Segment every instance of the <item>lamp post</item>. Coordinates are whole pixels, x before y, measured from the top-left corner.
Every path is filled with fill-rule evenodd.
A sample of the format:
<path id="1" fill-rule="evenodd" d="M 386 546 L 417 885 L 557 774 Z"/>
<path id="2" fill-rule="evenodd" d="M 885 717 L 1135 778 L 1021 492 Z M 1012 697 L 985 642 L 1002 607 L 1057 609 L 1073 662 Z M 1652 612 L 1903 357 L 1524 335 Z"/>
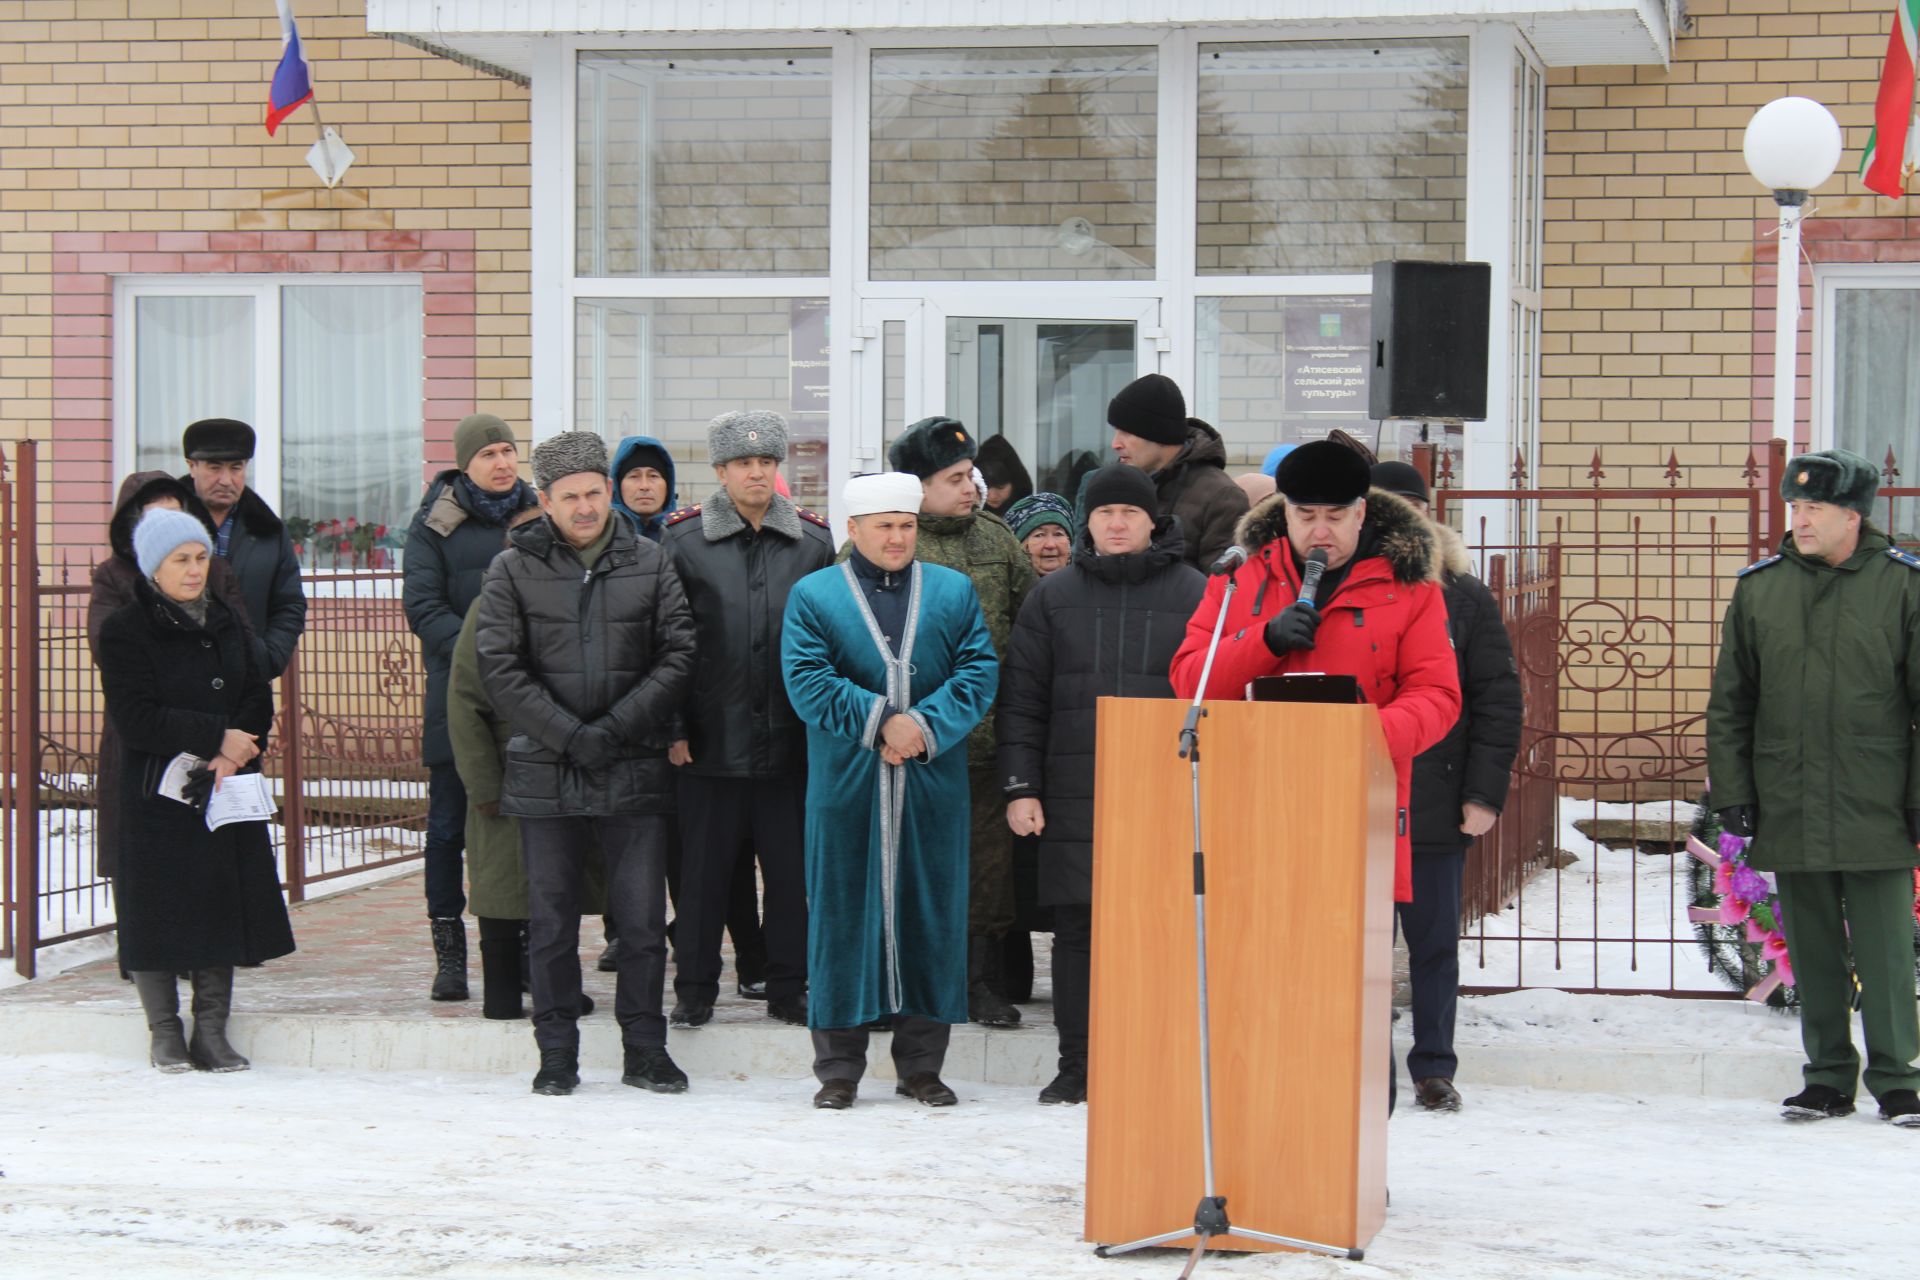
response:
<path id="1" fill-rule="evenodd" d="M 1799 310 L 1800 223 L 1809 192 L 1831 177 L 1842 151 L 1842 132 L 1831 112 L 1812 99 L 1791 96 L 1777 99 L 1757 110 L 1746 128 L 1742 150 L 1751 175 L 1772 192 L 1779 210 L 1773 402 L 1775 436 L 1792 444 L 1794 437 L 1797 376 L 1797 321 Z"/>

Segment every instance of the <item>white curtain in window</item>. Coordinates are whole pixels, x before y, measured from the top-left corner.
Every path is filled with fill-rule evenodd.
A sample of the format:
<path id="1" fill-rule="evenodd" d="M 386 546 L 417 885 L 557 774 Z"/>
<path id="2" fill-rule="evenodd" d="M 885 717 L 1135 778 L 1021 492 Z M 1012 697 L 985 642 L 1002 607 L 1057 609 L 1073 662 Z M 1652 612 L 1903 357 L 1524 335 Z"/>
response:
<path id="1" fill-rule="evenodd" d="M 1835 443 L 1881 464 L 1890 446 L 1906 479 L 1920 474 L 1920 288 L 1838 288 L 1834 295 L 1834 363 L 1833 378 Z"/>
<path id="2" fill-rule="evenodd" d="M 417 284 L 290 285 L 282 289 L 282 516 L 322 523 L 335 520 L 387 526 L 382 548 L 398 549 L 420 496 L 423 453 L 422 298 Z"/>
<path id="3" fill-rule="evenodd" d="M 253 424 L 256 419 L 254 352 L 254 299 L 247 296 L 139 296 L 135 301 L 135 470 L 161 469 L 177 475 L 185 470 L 180 440 L 186 425 L 206 417 L 229 417 Z"/>

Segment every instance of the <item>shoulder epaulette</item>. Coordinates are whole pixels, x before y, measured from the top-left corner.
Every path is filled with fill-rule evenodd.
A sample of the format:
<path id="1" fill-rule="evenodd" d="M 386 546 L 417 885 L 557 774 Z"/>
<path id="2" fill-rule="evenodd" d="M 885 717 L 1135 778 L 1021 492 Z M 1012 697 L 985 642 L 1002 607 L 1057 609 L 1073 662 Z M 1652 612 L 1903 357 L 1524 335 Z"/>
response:
<path id="1" fill-rule="evenodd" d="M 1783 556 L 1777 554 L 1762 559 L 1739 570 L 1736 576 L 1743 577 L 1766 568 L 1782 560 Z"/>
<path id="2" fill-rule="evenodd" d="M 694 504 L 671 514 L 665 518 L 664 527 L 671 527 L 688 519 L 698 516 L 702 509 L 700 504 Z"/>
<path id="3" fill-rule="evenodd" d="M 1911 569 L 1920 570 L 1920 556 L 1898 547 L 1889 547 L 1885 553 L 1887 557 L 1900 563 Z"/>
<path id="4" fill-rule="evenodd" d="M 821 528 L 830 530 L 831 526 L 826 518 L 807 508 L 796 505 L 796 511 L 800 518 L 816 525 Z"/>

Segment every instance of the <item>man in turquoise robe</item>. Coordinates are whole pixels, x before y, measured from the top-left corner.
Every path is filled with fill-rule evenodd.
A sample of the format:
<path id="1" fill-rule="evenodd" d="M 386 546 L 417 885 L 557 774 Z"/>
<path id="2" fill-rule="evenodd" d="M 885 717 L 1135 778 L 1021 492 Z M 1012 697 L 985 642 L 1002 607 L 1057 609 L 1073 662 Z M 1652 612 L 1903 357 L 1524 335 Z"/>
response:
<path id="1" fill-rule="evenodd" d="M 993 705 L 999 668 L 973 585 L 964 574 L 913 559 L 921 484 L 912 474 L 858 476 L 846 487 L 851 553 L 844 562 L 801 578 L 790 594 L 781 635 L 788 698 L 808 731 L 805 855 L 809 916 L 809 1021 L 815 1045 L 816 1107 L 839 1110 L 851 1105 L 864 1068 L 871 1024 L 890 1018 L 899 1094 L 937 1107 L 957 1100 L 939 1076 L 952 1024 L 967 1022 L 968 814 L 967 737 Z"/>

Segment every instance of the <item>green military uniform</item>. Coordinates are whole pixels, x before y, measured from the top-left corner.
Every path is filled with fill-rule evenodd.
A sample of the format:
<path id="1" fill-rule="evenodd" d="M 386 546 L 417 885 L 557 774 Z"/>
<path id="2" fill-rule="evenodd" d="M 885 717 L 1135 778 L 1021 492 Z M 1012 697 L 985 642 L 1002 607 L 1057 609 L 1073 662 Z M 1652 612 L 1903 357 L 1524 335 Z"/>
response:
<path id="1" fill-rule="evenodd" d="M 1888 538 L 1862 521 L 1857 550 L 1839 566 L 1801 553 L 1789 538 L 1779 554 L 1743 570 L 1726 614 L 1706 722 L 1712 807 L 1754 806 L 1757 811 L 1749 862 L 1777 875 L 1785 931 L 1799 998 L 1808 1085 L 1826 1085 L 1852 1099 L 1861 1062 L 1851 1040 L 1849 950 L 1860 984 L 1868 1058 L 1864 1081 L 1874 1096 L 1920 1087 L 1920 1018 L 1916 1017 L 1913 915 L 1916 850 L 1906 813 L 1920 810 L 1920 749 L 1916 749 L 1915 717 L 1920 711 L 1920 559 L 1893 549 Z M 1789 491 L 1789 500 L 1834 501 L 1832 497 Z"/>

